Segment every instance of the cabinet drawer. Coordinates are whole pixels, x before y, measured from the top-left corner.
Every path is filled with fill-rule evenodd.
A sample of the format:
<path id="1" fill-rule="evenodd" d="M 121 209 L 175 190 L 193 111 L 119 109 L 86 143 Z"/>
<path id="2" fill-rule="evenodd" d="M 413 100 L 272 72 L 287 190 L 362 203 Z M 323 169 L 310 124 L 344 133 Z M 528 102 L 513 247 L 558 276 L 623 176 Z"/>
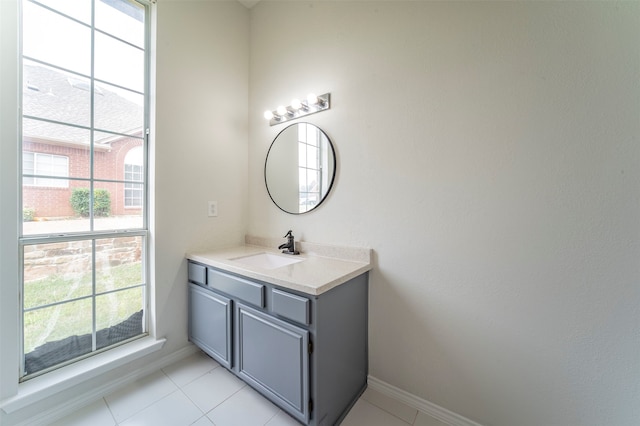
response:
<path id="1" fill-rule="evenodd" d="M 282 291 L 277 289 L 272 289 L 272 304 L 271 308 L 273 313 L 303 324 L 308 325 L 310 324 L 310 301 L 306 298 Z"/>
<path id="2" fill-rule="evenodd" d="M 208 271 L 208 285 L 212 288 L 216 289 L 235 297 L 239 298 L 256 306 L 260 307 L 264 307 L 264 285 L 255 283 L 238 277 L 234 276 L 209 268 Z"/>
<path id="3" fill-rule="evenodd" d="M 195 263 L 189 262 L 188 265 L 188 277 L 189 281 L 197 283 L 202 285 L 206 285 L 206 267 Z"/>

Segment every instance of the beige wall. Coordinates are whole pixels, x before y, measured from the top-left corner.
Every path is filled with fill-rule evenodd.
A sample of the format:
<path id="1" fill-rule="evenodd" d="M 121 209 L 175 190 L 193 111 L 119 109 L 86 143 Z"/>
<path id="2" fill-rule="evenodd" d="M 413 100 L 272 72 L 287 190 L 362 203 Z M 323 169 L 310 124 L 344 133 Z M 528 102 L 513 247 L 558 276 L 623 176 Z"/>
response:
<path id="1" fill-rule="evenodd" d="M 296 237 L 315 242 L 373 247 L 377 258 L 370 282 L 370 372 L 373 376 L 480 423 L 499 426 L 582 425 L 635 425 L 640 417 L 639 325 L 640 321 L 640 167 L 640 3 L 595 2 L 298 2 L 262 1 L 251 10 L 251 42 L 249 186 L 249 233 L 274 238 L 292 228 Z M 337 181 L 327 201 L 317 211 L 301 216 L 286 215 L 272 204 L 264 188 L 262 169 L 268 146 L 282 126 L 269 127 L 261 113 L 309 92 L 332 92 L 332 109 L 308 118 L 327 132 L 338 152 Z"/>

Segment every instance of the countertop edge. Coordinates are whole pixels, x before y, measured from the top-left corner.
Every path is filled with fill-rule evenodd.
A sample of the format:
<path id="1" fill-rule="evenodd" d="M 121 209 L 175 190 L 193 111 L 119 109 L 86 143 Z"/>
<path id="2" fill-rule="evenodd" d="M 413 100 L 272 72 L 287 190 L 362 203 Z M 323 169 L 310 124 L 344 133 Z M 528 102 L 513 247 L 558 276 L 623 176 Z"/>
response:
<path id="1" fill-rule="evenodd" d="M 314 260 L 312 266 L 296 266 L 300 264 L 290 265 L 270 270 L 257 267 L 247 266 L 236 263 L 231 259 L 263 252 L 278 253 L 280 252 L 263 246 L 247 245 L 218 249 L 207 252 L 187 253 L 185 257 L 189 260 L 197 262 L 232 273 L 240 275 L 314 296 L 320 295 L 372 269 L 371 263 L 320 256 L 310 253 L 302 253 L 301 257 Z M 325 274 L 333 266 L 340 266 L 345 273 Z M 321 277 L 324 272 L 325 277 Z"/>

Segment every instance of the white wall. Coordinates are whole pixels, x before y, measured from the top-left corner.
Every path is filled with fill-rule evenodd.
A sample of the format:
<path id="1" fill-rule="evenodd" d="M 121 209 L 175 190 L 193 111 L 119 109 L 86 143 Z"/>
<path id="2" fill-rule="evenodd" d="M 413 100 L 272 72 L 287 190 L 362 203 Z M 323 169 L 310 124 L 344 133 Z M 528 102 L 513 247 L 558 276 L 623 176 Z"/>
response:
<path id="1" fill-rule="evenodd" d="M 153 254 L 151 312 L 155 320 L 154 335 L 168 339 L 162 350 L 11 415 L 0 411 L 0 424 L 8 426 L 70 401 L 112 380 L 122 377 L 187 345 L 186 251 L 242 243 L 246 231 L 248 198 L 247 191 L 249 24 L 249 11 L 236 1 L 183 1 L 159 0 L 157 7 L 157 43 L 154 50 L 157 59 L 155 129 L 151 146 L 154 180 L 152 192 L 155 215 L 152 220 Z M 0 352 L 0 398 L 15 394 L 18 368 L 16 320 L 17 315 L 17 261 L 16 242 L 18 214 L 16 195 L 17 186 L 17 112 L 16 1 L 0 0 L 1 44 L 1 153 L 0 182 L 2 193 L 0 208 L 1 225 L 0 289 L 1 293 Z M 207 218 L 207 200 L 218 200 L 219 214 L 217 218 Z"/>
<path id="2" fill-rule="evenodd" d="M 169 342 L 179 348 L 187 343 L 187 328 L 185 278 L 187 274 L 185 256 L 186 252 L 244 243 L 246 228 L 248 203 L 247 186 L 248 125 L 247 120 L 249 49 L 249 11 L 236 1 L 173 1 L 161 0 L 158 4 L 156 131 L 155 158 L 155 273 L 157 323 L 159 334 L 175 337 Z M 208 200 L 218 201 L 218 217 L 207 217 Z"/>
<path id="3" fill-rule="evenodd" d="M 640 415 L 640 338 L 640 48 L 640 4 L 635 2 L 261 2 L 251 10 L 250 144 L 249 155 L 249 234 L 277 238 L 289 229 L 306 241 L 373 247 L 377 259 L 370 281 L 370 373 L 377 378 L 483 424 L 499 426 L 636 425 Z M 272 204 L 263 185 L 262 168 L 269 144 L 282 126 L 269 127 L 261 113 L 309 92 L 332 92 L 332 110 L 308 118 L 324 129 L 335 144 L 338 156 L 337 180 L 329 199 L 316 211 L 300 216 L 285 215 Z"/>

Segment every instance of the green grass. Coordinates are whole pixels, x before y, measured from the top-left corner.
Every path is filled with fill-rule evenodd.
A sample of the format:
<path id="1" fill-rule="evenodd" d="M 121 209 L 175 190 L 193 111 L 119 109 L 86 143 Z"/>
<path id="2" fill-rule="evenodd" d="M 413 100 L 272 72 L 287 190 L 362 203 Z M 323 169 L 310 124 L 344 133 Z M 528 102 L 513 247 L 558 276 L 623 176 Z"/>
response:
<path id="1" fill-rule="evenodd" d="M 75 298 L 92 295 L 92 274 L 88 272 L 80 275 L 60 277 L 53 276 L 24 284 L 24 309 L 35 308 L 58 302 L 67 302 L 53 306 L 36 309 L 24 314 L 24 353 L 28 353 L 44 343 L 63 339 L 70 336 L 92 333 L 92 298 L 69 302 Z M 108 291 L 121 290 L 96 297 L 96 330 L 109 327 L 122 321 L 142 308 L 142 288 L 123 290 L 121 289 L 142 283 L 141 263 L 133 263 L 108 268 L 96 273 L 96 288 L 97 294 Z"/>

